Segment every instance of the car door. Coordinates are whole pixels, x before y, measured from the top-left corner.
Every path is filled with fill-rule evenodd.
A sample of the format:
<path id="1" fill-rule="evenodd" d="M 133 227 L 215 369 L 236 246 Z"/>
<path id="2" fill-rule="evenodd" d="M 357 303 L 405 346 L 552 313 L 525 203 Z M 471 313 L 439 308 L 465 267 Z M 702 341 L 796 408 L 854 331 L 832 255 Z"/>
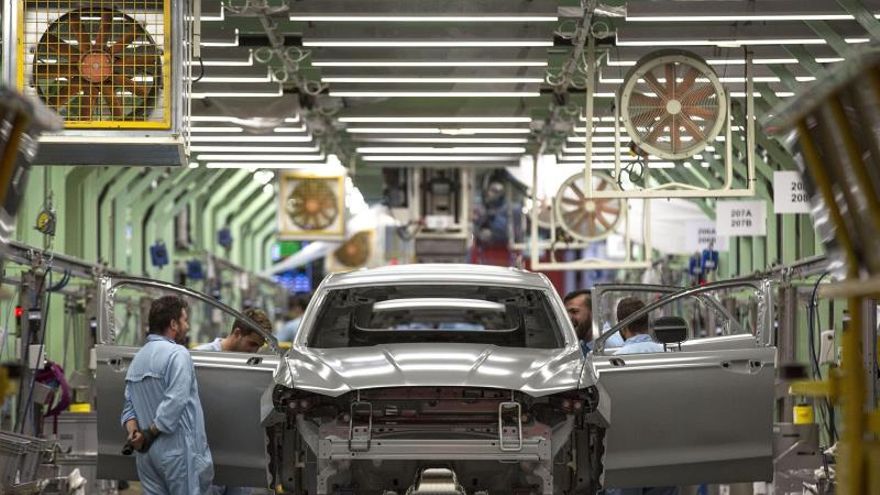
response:
<path id="1" fill-rule="evenodd" d="M 590 356 L 598 376 L 598 382 L 610 396 L 610 424 L 605 434 L 604 483 L 607 487 L 667 486 L 771 480 L 772 474 L 772 429 L 773 425 L 775 348 L 762 343 L 760 338 L 748 339 L 741 335 L 730 335 L 689 342 L 674 352 L 615 355 L 613 349 Z M 702 294 L 703 289 L 690 289 L 670 295 L 632 315 L 630 321 L 684 298 Z M 765 324 L 773 320 L 771 315 L 764 313 L 758 318 Z M 617 324 L 608 333 L 616 332 L 622 325 Z M 768 312 L 770 305 L 761 305 Z"/>
<path id="2" fill-rule="evenodd" d="M 274 354 L 252 354 L 193 351 L 191 355 L 195 366 L 208 441 L 214 463 L 215 483 L 242 486 L 267 487 L 267 454 L 265 430 L 261 427 L 260 398 L 273 382 L 273 375 L 280 358 Z M 97 362 L 98 477 L 102 479 L 138 480 L 134 456 L 123 456 L 122 451 L 126 436 L 120 420 L 123 403 L 125 373 L 139 347 L 130 345 L 114 345 L 115 336 L 120 333 L 112 318 L 113 296 L 120 287 L 139 287 L 149 291 L 159 290 L 163 293 L 177 293 L 189 299 L 203 301 L 215 310 L 227 313 L 232 317 L 247 319 L 235 311 L 201 294 L 171 284 L 137 279 L 108 279 L 103 281 L 99 301 L 102 306 L 102 318 L 98 328 L 103 343 L 97 347 Z M 267 336 L 272 344 L 277 349 L 274 338 Z"/>

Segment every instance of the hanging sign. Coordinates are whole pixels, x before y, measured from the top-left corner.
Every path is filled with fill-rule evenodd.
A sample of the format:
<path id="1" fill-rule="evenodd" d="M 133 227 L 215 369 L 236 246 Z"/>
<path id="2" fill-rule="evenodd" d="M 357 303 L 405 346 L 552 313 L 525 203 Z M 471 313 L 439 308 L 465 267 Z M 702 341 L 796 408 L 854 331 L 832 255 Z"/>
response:
<path id="1" fill-rule="evenodd" d="M 775 171 L 773 179 L 774 201 L 774 209 L 776 214 L 787 214 L 810 213 L 811 207 L 808 194 L 804 186 L 803 180 L 799 172 L 793 171 Z"/>
<path id="2" fill-rule="evenodd" d="M 717 205 L 716 226 L 717 234 L 725 236 L 766 236 L 766 201 L 718 201 Z"/>
<path id="3" fill-rule="evenodd" d="M 718 236 L 715 222 L 711 220 L 698 220 L 685 223 L 685 247 L 689 253 L 700 252 L 705 249 L 711 248 L 717 251 L 727 251 L 728 247 L 728 240 L 726 236 Z"/>

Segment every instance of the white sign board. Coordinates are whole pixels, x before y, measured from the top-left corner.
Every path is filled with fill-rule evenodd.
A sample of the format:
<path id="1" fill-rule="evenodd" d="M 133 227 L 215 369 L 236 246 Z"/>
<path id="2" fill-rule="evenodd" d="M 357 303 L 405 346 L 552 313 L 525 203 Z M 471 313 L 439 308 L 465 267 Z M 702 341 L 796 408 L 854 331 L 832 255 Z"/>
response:
<path id="1" fill-rule="evenodd" d="M 716 205 L 716 227 L 718 235 L 729 236 L 762 236 L 766 235 L 767 222 L 766 201 L 719 201 Z"/>
<path id="2" fill-rule="evenodd" d="M 808 195 L 802 178 L 799 172 L 791 171 L 775 171 L 773 179 L 774 203 L 774 209 L 776 214 L 786 214 L 809 213 L 811 209 Z"/>
<path id="3" fill-rule="evenodd" d="M 711 247 L 717 251 L 728 251 L 728 239 L 724 236 L 718 236 L 716 230 L 716 223 L 711 220 L 697 220 L 685 223 L 685 247 L 689 253 L 700 252 Z"/>

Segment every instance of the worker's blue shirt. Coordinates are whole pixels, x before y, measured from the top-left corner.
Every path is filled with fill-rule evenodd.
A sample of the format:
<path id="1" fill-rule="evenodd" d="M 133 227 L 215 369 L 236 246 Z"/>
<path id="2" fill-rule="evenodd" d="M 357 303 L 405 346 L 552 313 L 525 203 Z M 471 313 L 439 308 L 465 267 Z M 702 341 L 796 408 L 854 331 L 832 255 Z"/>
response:
<path id="1" fill-rule="evenodd" d="M 285 323 L 282 327 L 278 332 L 276 336 L 277 340 L 283 342 L 292 342 L 296 335 L 299 327 L 302 320 L 302 316 L 299 316 Z"/>
<path id="2" fill-rule="evenodd" d="M 626 340 L 623 344 L 614 354 L 619 355 L 645 353 L 653 353 L 664 352 L 663 345 L 653 341 L 650 335 L 646 334 L 638 334 Z"/>
<path id="3" fill-rule="evenodd" d="M 193 350 L 204 351 L 209 351 L 222 352 L 222 338 L 216 338 L 214 341 L 194 347 Z"/>
<path id="4" fill-rule="evenodd" d="M 608 338 L 605 342 L 604 348 L 608 349 L 621 347 L 624 343 L 624 339 L 622 337 L 619 332 L 616 332 Z M 587 342 L 582 340 L 580 342 L 582 350 L 585 356 L 588 353 L 593 351 L 594 347 L 594 341 Z"/>
<path id="5" fill-rule="evenodd" d="M 123 425 L 130 419 L 136 419 L 140 430 L 145 430 L 154 424 L 161 433 L 146 453 L 138 453 L 136 458 L 139 476 L 144 492 L 152 495 L 203 494 L 209 489 L 213 476 L 213 464 L 206 437 L 203 413 L 199 398 L 195 369 L 190 354 L 186 348 L 165 337 L 152 334 L 147 337 L 147 342 L 136 354 L 126 374 L 125 401 L 121 418 Z"/>

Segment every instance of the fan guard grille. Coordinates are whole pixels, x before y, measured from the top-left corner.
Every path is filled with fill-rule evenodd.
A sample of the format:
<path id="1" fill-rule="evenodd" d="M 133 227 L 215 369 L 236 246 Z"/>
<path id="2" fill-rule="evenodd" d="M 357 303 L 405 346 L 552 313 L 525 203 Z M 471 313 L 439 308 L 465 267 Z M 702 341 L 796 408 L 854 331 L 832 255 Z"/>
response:
<path id="1" fill-rule="evenodd" d="M 340 246 L 334 253 L 335 259 L 341 264 L 349 268 L 355 268 L 360 267 L 366 264 L 369 258 L 370 252 L 370 238 L 371 236 L 369 230 L 357 233 Z"/>
<path id="2" fill-rule="evenodd" d="M 580 172 L 568 178 L 560 187 L 554 201 L 554 208 L 557 224 L 573 237 L 582 241 L 593 241 L 604 238 L 612 233 L 621 220 L 626 204 L 625 200 L 617 198 L 589 198 L 586 193 L 584 174 Z M 598 174 L 592 177 L 593 186 L 596 191 L 602 191 L 610 188 L 619 190 L 618 186 L 608 175 Z"/>
<path id="3" fill-rule="evenodd" d="M 719 133 L 723 127 L 727 111 L 727 100 L 721 82 L 713 70 L 701 59 L 695 55 L 680 51 L 663 51 L 650 54 L 639 61 L 627 76 L 622 87 L 620 100 L 621 116 L 625 128 L 635 145 L 649 153 L 665 159 L 679 160 L 691 157 L 703 150 Z"/>
<path id="4" fill-rule="evenodd" d="M 336 193 L 324 179 L 301 179 L 293 188 L 286 201 L 286 211 L 291 222 L 300 229 L 309 231 L 325 229 L 333 225 L 339 213 L 338 208 Z"/>

